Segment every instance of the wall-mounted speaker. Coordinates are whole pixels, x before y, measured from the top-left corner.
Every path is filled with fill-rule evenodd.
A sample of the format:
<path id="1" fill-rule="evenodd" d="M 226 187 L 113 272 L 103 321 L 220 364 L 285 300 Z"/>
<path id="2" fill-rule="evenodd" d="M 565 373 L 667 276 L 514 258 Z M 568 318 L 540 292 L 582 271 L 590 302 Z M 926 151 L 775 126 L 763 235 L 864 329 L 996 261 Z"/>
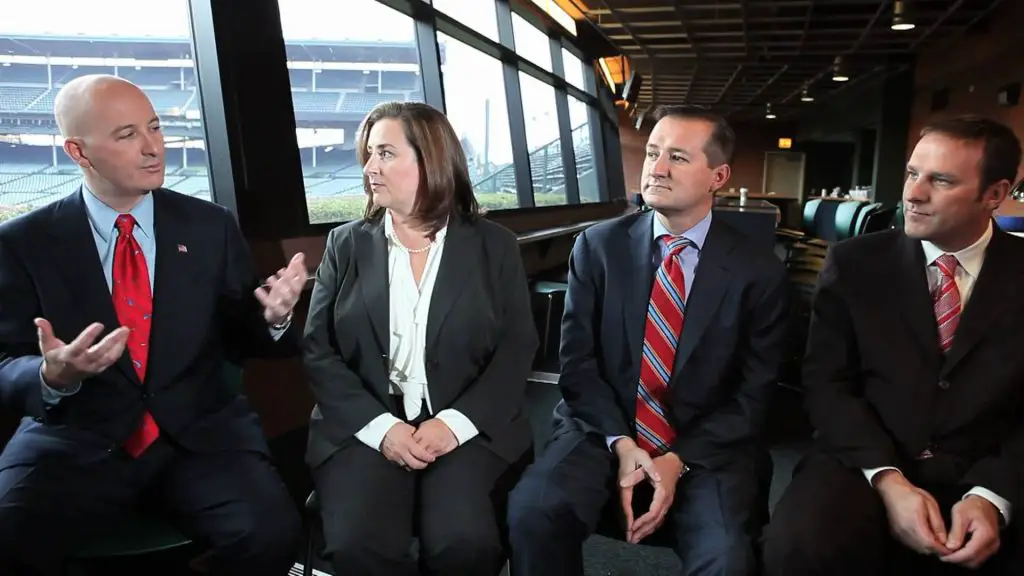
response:
<path id="1" fill-rule="evenodd" d="M 999 106 L 1015 106 L 1019 103 L 1021 87 L 1021 82 L 1016 82 L 1007 85 L 1000 88 L 997 94 Z"/>

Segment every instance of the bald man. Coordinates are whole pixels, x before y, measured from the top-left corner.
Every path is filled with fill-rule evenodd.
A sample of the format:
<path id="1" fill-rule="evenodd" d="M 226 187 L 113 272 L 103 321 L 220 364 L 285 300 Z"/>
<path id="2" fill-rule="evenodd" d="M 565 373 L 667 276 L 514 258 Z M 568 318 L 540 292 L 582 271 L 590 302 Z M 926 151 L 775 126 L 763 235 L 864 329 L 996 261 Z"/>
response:
<path id="1" fill-rule="evenodd" d="M 66 84 L 55 101 L 55 115 L 65 140 L 64 150 L 84 174 L 80 191 L 0 226 L 0 408 L 24 415 L 20 427 L 0 455 L 0 574 L 53 575 L 75 543 L 113 525 L 136 507 L 160 508 L 192 540 L 211 549 L 214 575 L 285 576 L 292 565 L 299 531 L 298 511 L 272 466 L 257 417 L 222 377 L 225 361 L 296 352 L 289 319 L 307 276 L 301 255 L 266 281 L 257 278 L 249 250 L 232 215 L 221 206 L 164 189 L 164 144 L 159 120 L 146 94 L 125 80 L 108 76 L 85 76 Z"/>

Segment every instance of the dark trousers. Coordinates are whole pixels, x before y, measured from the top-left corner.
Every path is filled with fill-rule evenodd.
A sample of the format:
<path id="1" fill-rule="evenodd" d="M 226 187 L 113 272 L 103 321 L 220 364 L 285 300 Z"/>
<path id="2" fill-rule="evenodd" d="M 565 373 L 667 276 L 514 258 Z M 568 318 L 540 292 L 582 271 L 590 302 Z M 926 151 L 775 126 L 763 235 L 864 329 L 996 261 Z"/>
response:
<path id="1" fill-rule="evenodd" d="M 841 576 L 925 574 L 931 575 L 980 574 L 985 576 L 1019 574 L 1024 570 L 1024 543 L 1015 520 L 1002 533 L 1000 551 L 977 572 L 944 563 L 933 557 L 917 554 L 894 539 L 890 534 L 884 505 L 861 471 L 845 467 L 832 457 L 813 452 L 798 464 L 791 482 L 777 505 L 765 534 L 763 555 L 766 576 Z M 950 510 L 969 487 L 946 485 L 929 485 L 922 482 L 920 486 L 935 497 L 943 513 L 947 531 L 950 526 Z"/>
<path id="2" fill-rule="evenodd" d="M 331 560 L 335 573 L 365 576 L 403 576 L 421 574 L 436 576 L 496 576 L 503 566 L 505 555 L 495 505 L 506 496 L 495 492 L 510 465 L 474 439 L 439 458 L 422 470 L 405 470 L 361 442 L 353 441 L 311 471 L 320 501 L 326 554 Z M 419 539 L 418 563 L 412 556 L 411 548 L 414 535 Z M 416 426 L 428 417 L 425 405 L 419 417 L 410 423 Z"/>
<path id="3" fill-rule="evenodd" d="M 621 516 L 617 488 L 617 461 L 601 437 L 568 430 L 552 440 L 539 458 L 527 471 L 510 496 L 508 517 L 512 551 L 511 566 L 513 576 L 578 576 L 583 574 L 582 544 L 608 515 Z M 746 576 L 755 574 L 756 565 L 753 547 L 759 526 L 755 518 L 758 485 L 754 461 L 750 459 L 725 469 L 712 471 L 695 467 L 679 481 L 673 503 L 660 531 L 668 531 L 669 541 L 682 563 L 682 574 L 690 576 Z M 634 502 L 635 518 L 647 510 L 648 497 L 644 503 Z"/>
<path id="4" fill-rule="evenodd" d="M 0 470 L 0 573 L 24 576 L 48 576 L 59 573 L 62 562 L 78 542 L 114 524 L 135 507 L 144 506 L 160 510 L 189 538 L 213 549 L 212 573 L 221 576 L 287 576 L 295 558 L 300 531 L 299 513 L 279 476 L 264 455 L 252 452 L 188 453 L 161 438 L 137 460 L 121 450 L 91 462 L 76 462 L 73 456 L 44 458 L 32 466 L 18 466 Z"/>

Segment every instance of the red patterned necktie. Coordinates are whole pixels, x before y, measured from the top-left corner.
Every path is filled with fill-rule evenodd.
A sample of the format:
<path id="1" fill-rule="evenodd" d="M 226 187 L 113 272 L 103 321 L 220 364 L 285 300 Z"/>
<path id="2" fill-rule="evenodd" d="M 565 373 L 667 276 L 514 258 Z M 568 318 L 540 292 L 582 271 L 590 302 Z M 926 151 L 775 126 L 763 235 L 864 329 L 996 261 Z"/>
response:
<path id="1" fill-rule="evenodd" d="M 142 249 L 131 233 L 137 223 L 132 215 L 122 214 L 115 220 L 118 233 L 114 254 L 112 298 L 119 323 L 131 330 L 126 347 L 140 381 L 144 383 L 146 374 L 152 310 L 151 290 L 147 265 Z M 127 441 L 124 447 L 128 453 L 137 458 L 159 437 L 159 428 L 149 412 L 145 411 L 139 427 Z"/>
<path id="2" fill-rule="evenodd" d="M 938 328 L 938 336 L 940 348 L 944 354 L 950 350 L 958 324 L 961 311 L 961 298 L 955 279 L 955 273 L 959 264 L 957 258 L 951 254 L 944 254 L 935 260 L 935 264 L 940 272 L 938 283 L 933 294 L 934 304 L 934 311 Z"/>
<path id="3" fill-rule="evenodd" d="M 684 322 L 685 298 L 685 280 L 680 256 L 685 247 L 692 246 L 690 241 L 681 237 L 666 236 L 661 239 L 668 248 L 668 253 L 656 273 L 651 294 L 645 331 L 636 409 L 637 444 L 653 456 L 667 452 L 675 436 L 675 432 L 668 422 L 664 406 L 677 348 Z"/>

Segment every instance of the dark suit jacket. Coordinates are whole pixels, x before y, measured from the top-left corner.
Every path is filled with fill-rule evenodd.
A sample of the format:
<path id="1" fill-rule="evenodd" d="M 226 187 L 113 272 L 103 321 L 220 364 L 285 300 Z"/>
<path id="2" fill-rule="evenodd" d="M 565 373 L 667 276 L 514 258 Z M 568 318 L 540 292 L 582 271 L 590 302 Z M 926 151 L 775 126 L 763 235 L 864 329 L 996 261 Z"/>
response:
<path id="1" fill-rule="evenodd" d="M 984 265 L 962 314 L 951 351 L 942 358 L 921 244 L 897 230 L 869 234 L 832 246 L 821 273 L 811 321 L 804 379 L 807 406 L 813 423 L 819 432 L 820 447 L 851 468 L 899 467 L 914 481 L 984 487 L 1017 505 L 1024 485 L 1024 357 L 1019 350 L 1024 338 L 1024 306 L 1018 294 L 1024 279 L 1024 240 L 995 229 L 986 254 Z M 927 448 L 937 456 L 926 460 L 915 459 Z"/>
<path id="2" fill-rule="evenodd" d="M 0 457 L 0 468 L 31 462 L 50 452 L 72 451 L 84 459 L 98 458 L 121 446 L 139 424 L 145 408 L 150 411 L 164 434 L 192 451 L 213 451 L 231 449 L 266 451 L 266 443 L 256 418 L 247 405 L 222 379 L 225 357 L 238 361 L 251 354 L 287 353 L 289 341 L 296 353 L 295 339 L 286 334 L 274 343 L 253 290 L 259 283 L 248 247 L 232 215 L 221 206 L 166 190 L 153 191 L 156 246 L 153 317 L 146 382 L 140 383 L 127 352 L 105 372 L 84 381 L 79 392 L 51 406 L 42 402 L 38 340 L 34 317 L 48 318 L 57 337 L 69 343 L 92 322 L 101 322 L 106 328 L 97 341 L 119 325 L 87 217 L 81 190 L 70 196 L 0 225 L 0 406 L 27 415 Z"/>
<path id="3" fill-rule="evenodd" d="M 530 447 L 532 433 L 524 409 L 525 384 L 539 343 L 532 318 L 527 281 L 516 237 L 509 230 L 480 217 L 472 222 L 450 220 L 428 315 L 425 367 L 434 413 L 450 407 L 461 412 L 478 428 L 482 442 L 504 460 L 512 463 Z M 307 462 L 315 468 L 332 454 L 357 439 L 353 435 L 380 414 L 388 411 L 401 419 L 401 412 L 389 393 L 389 313 L 388 252 L 382 217 L 371 221 L 359 220 L 335 228 L 329 235 L 311 299 L 303 344 L 305 365 L 317 402 L 311 417 Z"/>
<path id="4" fill-rule="evenodd" d="M 715 468 L 726 463 L 741 451 L 752 453 L 762 432 L 768 400 L 782 356 L 787 316 L 787 293 L 784 266 L 768 246 L 761 246 L 713 216 L 687 303 L 687 314 L 670 381 L 671 398 L 666 408 L 677 435 L 672 449 L 687 465 Z M 570 259 L 566 302 L 562 325 L 560 386 L 565 403 L 556 408 L 557 426 L 577 425 L 601 436 L 624 435 L 635 438 L 635 411 L 647 310 L 656 269 L 652 222 L 655 212 L 641 212 L 590 227 L 578 237 Z"/>

